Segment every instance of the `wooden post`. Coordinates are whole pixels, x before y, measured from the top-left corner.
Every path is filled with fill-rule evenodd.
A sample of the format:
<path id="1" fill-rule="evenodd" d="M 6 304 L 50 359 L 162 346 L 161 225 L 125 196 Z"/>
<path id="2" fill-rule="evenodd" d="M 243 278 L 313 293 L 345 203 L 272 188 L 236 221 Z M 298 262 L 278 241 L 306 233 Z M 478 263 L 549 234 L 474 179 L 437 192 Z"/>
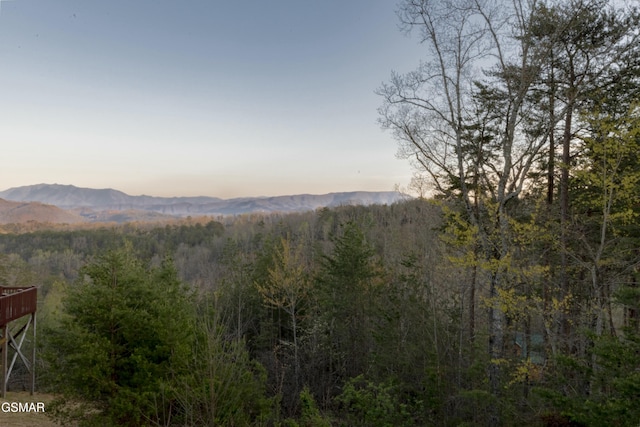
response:
<path id="1" fill-rule="evenodd" d="M 32 318 L 33 338 L 32 347 L 31 370 L 31 382 L 30 395 L 34 395 L 35 389 L 35 380 L 36 358 L 36 313 L 35 310 L 32 314 Z"/>
<path id="2" fill-rule="evenodd" d="M 1 383 L 0 397 L 4 398 L 6 397 L 7 383 L 7 378 L 8 356 L 8 325 L 4 324 L 2 327 L 2 374 Z"/>

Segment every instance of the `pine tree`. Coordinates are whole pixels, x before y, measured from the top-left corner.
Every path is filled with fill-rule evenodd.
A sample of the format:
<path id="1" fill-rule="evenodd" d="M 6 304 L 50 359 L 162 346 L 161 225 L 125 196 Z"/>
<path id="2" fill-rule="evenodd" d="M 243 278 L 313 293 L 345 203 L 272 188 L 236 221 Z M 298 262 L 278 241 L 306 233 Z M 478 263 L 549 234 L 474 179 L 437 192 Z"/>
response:
<path id="1" fill-rule="evenodd" d="M 78 421 L 82 425 L 125 425 L 136 426 L 166 423 L 178 411 L 176 405 L 178 379 L 185 375 L 194 335 L 194 313 L 190 299 L 170 261 L 165 262 L 160 268 L 149 270 L 133 255 L 130 247 L 108 252 L 83 268 L 79 279 L 69 290 L 63 305 L 62 319 L 58 327 L 44 332 L 47 348 L 45 354 L 52 383 L 61 395 L 52 414 L 63 422 Z"/>

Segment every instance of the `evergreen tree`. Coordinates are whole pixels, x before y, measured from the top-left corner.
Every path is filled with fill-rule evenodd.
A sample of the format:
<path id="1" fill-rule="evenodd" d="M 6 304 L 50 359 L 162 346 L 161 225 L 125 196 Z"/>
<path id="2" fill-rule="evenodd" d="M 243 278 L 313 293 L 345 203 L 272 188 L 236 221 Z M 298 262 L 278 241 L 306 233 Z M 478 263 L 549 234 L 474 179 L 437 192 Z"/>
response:
<path id="1" fill-rule="evenodd" d="M 328 330 L 328 335 L 332 348 L 330 371 L 334 373 L 334 379 L 340 382 L 365 372 L 371 357 L 372 343 L 372 315 L 375 309 L 376 289 L 379 285 L 382 274 L 381 268 L 377 262 L 374 250 L 369 244 L 361 228 L 352 221 L 344 225 L 342 235 L 335 239 L 335 246 L 331 254 L 324 258 L 320 280 L 322 290 L 321 305 L 320 309 Z"/>
<path id="2" fill-rule="evenodd" d="M 83 425 L 128 425 L 133 426 L 165 424 L 180 412 L 176 404 L 178 380 L 186 373 L 187 363 L 194 337 L 194 313 L 193 306 L 170 261 L 166 261 L 158 269 L 149 270 L 133 255 L 130 246 L 123 249 L 108 252 L 83 268 L 79 279 L 69 290 L 63 305 L 62 320 L 58 326 L 45 332 L 46 344 L 46 357 L 51 383 L 60 397 L 54 407 L 53 416 L 64 422 L 76 421 Z"/>

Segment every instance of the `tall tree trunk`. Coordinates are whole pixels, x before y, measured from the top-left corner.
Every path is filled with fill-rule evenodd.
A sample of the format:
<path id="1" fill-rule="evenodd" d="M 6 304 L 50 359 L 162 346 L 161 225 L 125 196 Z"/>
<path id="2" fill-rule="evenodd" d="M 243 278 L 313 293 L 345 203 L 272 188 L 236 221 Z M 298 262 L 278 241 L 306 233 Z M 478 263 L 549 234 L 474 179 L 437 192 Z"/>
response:
<path id="1" fill-rule="evenodd" d="M 551 71 L 550 82 L 551 90 L 549 96 L 549 150 L 547 176 L 547 202 L 550 207 L 553 203 L 554 197 L 555 175 L 555 118 L 555 86 L 553 68 Z M 553 58 L 553 53 L 551 55 Z"/>
<path id="2" fill-rule="evenodd" d="M 501 368 L 499 362 L 503 355 L 504 339 L 504 317 L 502 311 L 497 307 L 496 300 L 498 295 L 499 277 L 499 273 L 495 272 L 491 274 L 489 297 L 491 302 L 489 309 L 489 348 L 490 362 L 488 368 L 488 376 L 491 393 L 494 398 L 498 398 L 500 394 L 500 386 Z M 490 426 L 496 426 L 500 425 L 500 415 L 497 405 L 493 404 L 489 407 L 490 413 Z"/>
<path id="3" fill-rule="evenodd" d="M 472 269 L 472 274 L 470 287 L 469 298 L 469 340 L 470 344 L 473 344 L 475 340 L 475 305 L 476 295 L 477 273 L 477 265 L 474 265 Z M 476 251 L 476 257 L 477 255 L 477 249 Z"/>
<path id="4" fill-rule="evenodd" d="M 569 170 L 571 158 L 570 157 L 570 146 L 572 135 L 573 100 L 571 101 L 567 108 L 563 138 L 563 146 L 560 189 L 560 240 L 561 246 L 560 287 L 560 296 L 563 301 L 567 296 L 569 291 L 568 268 L 568 259 L 567 255 L 568 247 L 568 238 L 567 231 L 569 224 Z M 558 328 L 564 344 L 569 348 L 569 321 L 566 314 L 562 313 L 559 316 L 559 321 Z"/>

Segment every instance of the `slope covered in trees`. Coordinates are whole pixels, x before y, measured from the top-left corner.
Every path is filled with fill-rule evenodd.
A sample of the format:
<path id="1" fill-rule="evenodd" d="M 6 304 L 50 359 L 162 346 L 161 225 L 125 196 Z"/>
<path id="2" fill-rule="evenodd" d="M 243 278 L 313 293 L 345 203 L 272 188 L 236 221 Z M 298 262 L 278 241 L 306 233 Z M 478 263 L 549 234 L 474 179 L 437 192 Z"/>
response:
<path id="1" fill-rule="evenodd" d="M 560 340 L 555 354 L 545 334 L 555 313 L 565 314 L 573 324 L 586 314 L 541 293 L 546 270 L 533 264 L 528 256 L 539 258 L 549 233 L 532 226 L 523 227 L 519 251 L 513 258 L 514 287 L 504 290 L 497 305 L 508 319 L 500 365 L 500 395 L 495 397 L 486 373 L 493 362 L 487 349 L 490 336 L 489 284 L 473 261 L 476 257 L 470 234 L 454 203 L 417 200 L 391 206 L 347 207 L 294 215 L 239 217 L 229 223 L 143 229 L 133 227 L 69 232 L 44 232 L 0 236 L 3 252 L 0 273 L 3 285 L 40 284 L 38 388 L 57 393 L 61 400 L 49 413 L 91 425 L 172 425 L 450 425 L 491 423 L 497 406 L 502 425 L 536 425 L 563 420 L 595 425 L 612 416 L 627 426 L 635 415 L 637 352 L 637 293 L 634 286 L 615 286 L 603 309 L 603 333 L 585 327 L 572 333 L 575 344 L 585 346 L 582 353 Z M 470 307 L 470 283 L 476 284 L 475 308 Z M 616 335 L 608 333 L 610 306 Z M 21 386 L 19 370 L 9 388 Z M 611 264 L 606 274 L 613 274 L 618 264 Z"/>

